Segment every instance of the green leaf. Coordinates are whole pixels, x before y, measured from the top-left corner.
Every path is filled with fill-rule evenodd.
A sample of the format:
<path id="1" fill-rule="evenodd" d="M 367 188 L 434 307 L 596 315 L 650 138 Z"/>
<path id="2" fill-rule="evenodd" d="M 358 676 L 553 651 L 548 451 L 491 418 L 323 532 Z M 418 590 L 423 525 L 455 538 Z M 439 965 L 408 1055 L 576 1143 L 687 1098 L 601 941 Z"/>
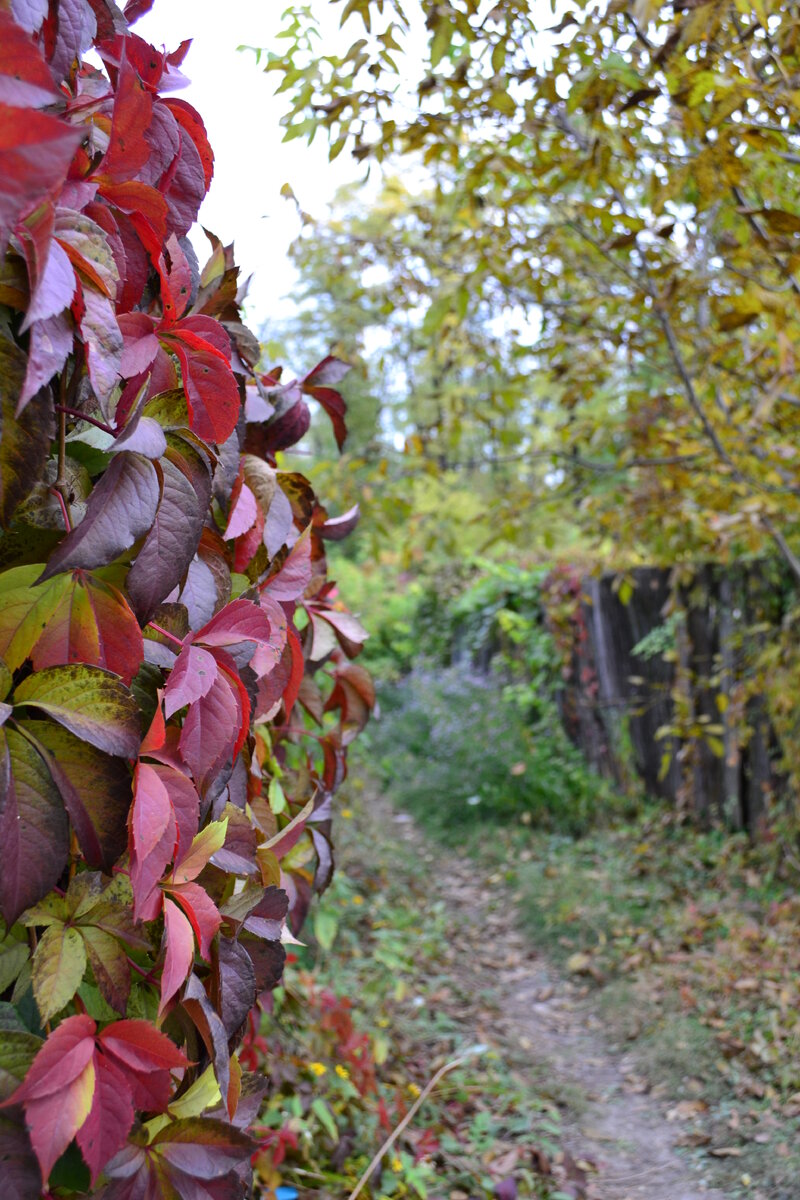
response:
<path id="1" fill-rule="evenodd" d="M 4 992 L 18 977 L 29 957 L 30 951 L 25 935 L 18 929 L 8 934 L 0 943 L 0 993 Z"/>
<path id="2" fill-rule="evenodd" d="M 17 687 L 14 698 L 17 705 L 31 705 L 46 713 L 81 739 L 110 754 L 129 758 L 136 757 L 141 739 L 137 706 L 130 692 L 115 675 L 101 668 L 83 665 L 46 668 L 30 676 Z"/>
<path id="3" fill-rule="evenodd" d="M 83 939 L 77 929 L 54 925 L 47 928 L 38 945 L 33 960 L 33 981 L 34 995 L 43 1022 L 49 1021 L 73 998 L 83 978 L 87 960 Z"/>
<path id="4" fill-rule="evenodd" d="M 338 930 L 338 920 L 334 914 L 324 909 L 318 909 L 314 915 L 313 926 L 315 938 L 324 950 L 330 950 L 335 940 Z"/>
<path id="5" fill-rule="evenodd" d="M 321 1097 L 317 1097 L 312 1101 L 311 1108 L 312 1111 L 333 1140 L 338 1143 L 339 1137 L 339 1132 L 334 1119 L 328 1106 Z"/>
<path id="6" fill-rule="evenodd" d="M 41 1039 L 21 1028 L 5 1028 L 0 1025 L 0 1101 L 7 1099 L 15 1090 L 27 1073 L 32 1061 L 42 1044 Z"/>
<path id="7" fill-rule="evenodd" d="M 32 398 L 18 419 L 15 414 L 17 403 L 22 391 L 25 375 L 26 362 L 24 353 L 0 330 L 0 525 L 7 528 L 18 505 L 26 498 L 42 475 L 49 455 L 53 418 L 49 393 L 43 389 Z"/>

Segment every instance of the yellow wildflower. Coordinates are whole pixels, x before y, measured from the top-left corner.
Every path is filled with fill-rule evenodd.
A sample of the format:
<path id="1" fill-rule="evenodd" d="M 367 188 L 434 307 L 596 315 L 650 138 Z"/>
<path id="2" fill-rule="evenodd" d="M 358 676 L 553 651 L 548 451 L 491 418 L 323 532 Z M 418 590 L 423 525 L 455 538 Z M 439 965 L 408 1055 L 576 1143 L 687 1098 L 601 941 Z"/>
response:
<path id="1" fill-rule="evenodd" d="M 327 1068 L 323 1063 L 314 1061 L 308 1064 L 308 1069 L 314 1074 L 318 1076 L 326 1074 Z"/>
<path id="2" fill-rule="evenodd" d="M 341 809 L 341 816 L 346 819 L 351 819 L 353 815 L 352 810 L 348 808 Z"/>
<path id="3" fill-rule="evenodd" d="M 415 1098 L 419 1096 L 421 1091 L 420 1087 L 415 1083 L 412 1082 L 408 1084 L 408 1092 Z"/>
<path id="4" fill-rule="evenodd" d="M 349 1079 L 350 1073 L 348 1069 L 342 1065 L 338 1064 L 335 1069 L 336 1074 L 343 1079 Z"/>
<path id="5" fill-rule="evenodd" d="M 395 1155 L 392 1160 L 391 1166 L 393 1171 L 398 1174 L 403 1169 L 403 1165 L 399 1157 Z"/>
<path id="6" fill-rule="evenodd" d="M 354 895 L 351 902 L 355 905 L 361 905 L 365 902 L 363 896 L 359 895 Z"/>

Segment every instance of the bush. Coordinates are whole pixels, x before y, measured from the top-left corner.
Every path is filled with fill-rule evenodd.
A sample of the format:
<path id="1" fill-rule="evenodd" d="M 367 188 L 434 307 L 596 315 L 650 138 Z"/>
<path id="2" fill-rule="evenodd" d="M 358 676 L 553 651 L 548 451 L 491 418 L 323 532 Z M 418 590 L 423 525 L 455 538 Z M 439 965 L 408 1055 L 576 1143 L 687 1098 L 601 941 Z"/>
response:
<path id="1" fill-rule="evenodd" d="M 579 751 L 569 742 L 556 717 L 529 725 L 514 698 L 505 696 L 498 677 L 483 678 L 455 668 L 416 672 L 398 685 L 379 689 L 381 716 L 364 737 L 371 763 L 393 802 L 405 808 L 426 825 L 442 833 L 498 822 L 525 820 L 545 828 L 577 836 L 608 814 L 620 803 L 608 783 L 590 771 Z"/>

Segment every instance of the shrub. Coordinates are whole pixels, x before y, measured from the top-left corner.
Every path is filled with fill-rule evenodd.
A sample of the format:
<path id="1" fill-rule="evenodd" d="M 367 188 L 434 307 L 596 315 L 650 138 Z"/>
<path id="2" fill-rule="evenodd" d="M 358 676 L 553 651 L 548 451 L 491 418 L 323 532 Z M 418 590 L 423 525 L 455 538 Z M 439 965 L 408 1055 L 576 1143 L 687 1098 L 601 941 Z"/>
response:
<path id="1" fill-rule="evenodd" d="M 137 37 L 128 27 L 152 2 L 130 0 L 123 14 L 111 0 L 11 0 L 0 7 L 0 451 L 0 931 L 0 1158 L 4 1181 L 18 1199 L 99 1189 L 110 1200 L 148 1195 L 232 1197 L 246 1193 L 252 1144 L 245 1131 L 257 1112 L 264 1080 L 243 1071 L 235 1054 L 254 1004 L 281 976 L 287 925 L 298 931 L 312 897 L 332 876 L 331 797 L 345 773 L 346 746 L 365 722 L 373 698 L 369 677 L 354 663 L 365 634 L 338 602 L 326 577 L 325 542 L 350 532 L 358 512 L 331 520 L 302 475 L 281 471 L 275 456 L 307 432 L 310 396 L 329 414 L 340 446 L 345 436 L 344 403 L 335 386 L 348 368 L 330 356 L 297 382 L 281 383 L 281 370 L 258 370 L 259 346 L 240 320 L 241 293 L 232 249 L 210 235 L 211 257 L 200 271 L 187 236 L 212 177 L 214 161 L 201 118 L 187 102 L 173 97 L 188 43 L 167 54 Z"/>
<path id="2" fill-rule="evenodd" d="M 514 697 L 505 696 L 497 678 L 472 676 L 463 669 L 417 671 L 396 687 L 380 689 L 381 719 L 371 727 L 367 739 L 371 764 L 377 764 L 381 781 L 392 798 L 433 829 L 449 835 L 490 822 L 525 820 L 560 832 L 579 835 L 618 804 L 608 783 L 589 771 L 581 754 L 568 740 L 556 717 L 529 725 Z"/>

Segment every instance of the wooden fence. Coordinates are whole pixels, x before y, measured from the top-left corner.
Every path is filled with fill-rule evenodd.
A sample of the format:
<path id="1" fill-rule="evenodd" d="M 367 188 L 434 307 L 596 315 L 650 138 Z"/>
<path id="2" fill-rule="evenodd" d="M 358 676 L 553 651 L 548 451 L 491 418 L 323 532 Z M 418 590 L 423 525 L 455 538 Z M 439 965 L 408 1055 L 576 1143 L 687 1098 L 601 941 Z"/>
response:
<path id="1" fill-rule="evenodd" d="M 754 666 L 766 638 L 779 626 L 789 589 L 774 565 L 760 563 L 730 567 L 705 566 L 692 570 L 641 568 L 628 573 L 621 588 L 619 576 L 582 579 L 573 617 L 574 636 L 559 705 L 566 730 L 596 769 L 624 786 L 632 762 L 647 791 L 693 813 L 702 825 L 720 821 L 757 834 L 763 823 L 768 804 L 785 788 L 779 771 L 780 749 L 770 725 Z"/>

